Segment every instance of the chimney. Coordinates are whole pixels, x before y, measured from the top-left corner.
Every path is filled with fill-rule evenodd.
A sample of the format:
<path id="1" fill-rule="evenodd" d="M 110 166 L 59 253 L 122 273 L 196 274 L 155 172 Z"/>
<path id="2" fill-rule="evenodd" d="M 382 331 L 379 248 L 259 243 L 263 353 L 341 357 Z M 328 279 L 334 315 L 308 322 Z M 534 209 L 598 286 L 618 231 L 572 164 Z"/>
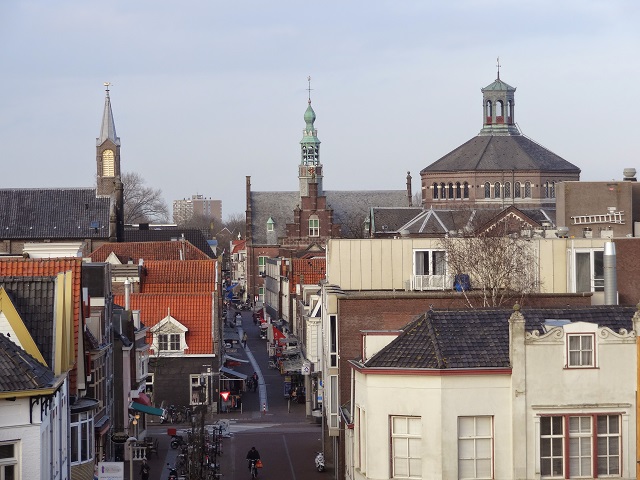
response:
<path id="1" fill-rule="evenodd" d="M 407 190 L 408 202 L 408 206 L 411 207 L 412 205 L 412 189 L 411 182 L 412 178 L 409 171 L 407 173 L 406 182 Z"/>
<path id="2" fill-rule="evenodd" d="M 132 312 L 132 319 L 133 317 L 134 328 L 137 330 L 139 330 L 141 326 L 140 316 L 140 312 L 139 310 L 135 310 L 133 311 Z"/>
<path id="3" fill-rule="evenodd" d="M 130 303 L 131 285 L 129 279 L 125 279 L 124 285 L 125 297 L 125 311 L 129 311 L 130 309 Z"/>
<path id="4" fill-rule="evenodd" d="M 617 305 L 617 288 L 616 265 L 616 261 L 615 242 L 606 242 L 604 246 L 604 254 L 603 258 L 604 270 L 604 305 Z"/>

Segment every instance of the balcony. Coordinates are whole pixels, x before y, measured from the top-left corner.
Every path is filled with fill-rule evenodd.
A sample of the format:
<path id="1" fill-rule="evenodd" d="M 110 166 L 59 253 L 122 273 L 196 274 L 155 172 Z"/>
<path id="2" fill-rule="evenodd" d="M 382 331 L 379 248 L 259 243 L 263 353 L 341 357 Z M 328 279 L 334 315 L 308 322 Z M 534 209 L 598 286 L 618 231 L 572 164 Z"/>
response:
<path id="1" fill-rule="evenodd" d="M 453 288 L 453 277 L 450 275 L 412 275 L 410 282 L 410 290 L 417 291 L 442 290 L 449 290 Z"/>

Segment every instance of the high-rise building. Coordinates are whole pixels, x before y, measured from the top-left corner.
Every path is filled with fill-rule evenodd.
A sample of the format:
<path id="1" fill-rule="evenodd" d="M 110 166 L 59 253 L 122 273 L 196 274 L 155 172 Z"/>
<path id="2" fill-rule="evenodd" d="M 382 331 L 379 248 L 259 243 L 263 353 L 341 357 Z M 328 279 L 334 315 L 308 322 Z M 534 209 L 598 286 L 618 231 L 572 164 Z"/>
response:
<path id="1" fill-rule="evenodd" d="M 173 221 L 178 224 L 184 223 L 195 217 L 214 219 L 219 223 L 222 219 L 222 201 L 204 197 L 204 195 L 192 195 L 190 199 L 173 200 Z"/>

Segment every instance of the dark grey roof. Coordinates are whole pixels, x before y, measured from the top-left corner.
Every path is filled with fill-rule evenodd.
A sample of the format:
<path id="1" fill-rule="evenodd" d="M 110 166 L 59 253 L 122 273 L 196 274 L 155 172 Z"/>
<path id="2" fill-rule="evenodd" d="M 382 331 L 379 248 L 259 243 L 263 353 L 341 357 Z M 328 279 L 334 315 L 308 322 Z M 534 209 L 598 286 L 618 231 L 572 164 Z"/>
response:
<path id="1" fill-rule="evenodd" d="M 454 150 L 423 169 L 420 173 L 459 171 L 502 171 L 506 170 L 525 171 L 548 171 L 580 174 L 580 169 L 566 160 L 523 135 L 479 135 L 471 139 Z"/>
<path id="2" fill-rule="evenodd" d="M 0 391 L 5 392 L 16 392 L 41 388 L 51 386 L 54 380 L 54 375 L 52 371 L 41 364 L 34 358 L 8 338 L 4 334 L 0 333 Z"/>
<path id="3" fill-rule="evenodd" d="M 4 287 L 10 297 L 45 361 L 50 367 L 53 363 L 54 323 L 55 277 L 0 277 L 0 287 Z"/>
<path id="4" fill-rule="evenodd" d="M 441 369 L 486 368 L 501 368 L 510 366 L 509 353 L 509 318 L 513 313 L 513 309 L 493 309 L 489 310 L 476 309 L 472 310 L 439 311 L 431 310 L 423 314 L 403 328 L 402 334 L 364 364 L 368 367 Z M 546 320 L 557 319 L 595 323 L 619 333 L 620 329 L 633 330 L 632 318 L 636 311 L 636 307 L 606 306 L 584 307 L 545 309 L 522 309 L 526 331 L 531 332 L 536 330 L 543 334 L 543 325 Z"/>
<path id="5" fill-rule="evenodd" d="M 141 242 L 164 241 L 178 240 L 184 234 L 184 238 L 210 258 L 215 258 L 215 254 L 201 230 L 192 228 L 190 229 L 183 229 L 169 226 L 167 227 L 152 227 L 145 229 L 126 227 L 124 231 L 123 242 Z"/>
<path id="6" fill-rule="evenodd" d="M 375 207 L 371 209 L 371 231 L 375 233 L 384 233 L 390 231 L 397 231 L 405 224 L 413 219 L 423 211 L 421 207 Z"/>
<path id="7" fill-rule="evenodd" d="M 401 220 L 408 212 L 415 211 L 409 208 L 403 210 L 399 209 L 373 209 L 376 233 L 383 233 L 395 234 L 405 231 L 412 235 L 443 235 L 448 232 L 463 230 L 470 232 L 493 220 L 502 212 L 512 207 L 507 207 L 506 209 L 488 208 L 462 209 L 458 208 L 446 209 L 433 209 L 425 210 L 417 209 L 418 214 L 401 224 L 390 217 L 396 213 Z M 516 209 L 540 225 L 544 222 L 550 222 L 555 226 L 555 209 L 542 208 L 532 209 Z M 384 215 L 384 222 L 394 225 L 393 229 L 382 230 L 378 215 Z"/>
<path id="8" fill-rule="evenodd" d="M 254 245 L 278 245 L 277 239 L 285 236 L 287 223 L 293 223 L 293 210 L 301 203 L 298 190 L 288 192 L 251 192 L 252 224 L 252 236 Z M 334 223 L 347 224 L 357 222 L 362 225 L 369 213 L 371 207 L 397 207 L 406 206 L 408 201 L 406 190 L 389 190 L 385 191 L 325 191 L 328 207 L 334 209 Z M 274 232 L 267 232 L 267 222 L 271 217 L 274 222 Z M 348 229 L 343 227 L 342 236 L 346 238 L 350 237 Z"/>
<path id="9" fill-rule="evenodd" d="M 0 189 L 0 239 L 76 239 L 97 238 L 101 239 L 109 237 L 109 224 L 110 198 L 104 197 L 97 198 L 95 188 L 77 188 L 75 189 Z"/>

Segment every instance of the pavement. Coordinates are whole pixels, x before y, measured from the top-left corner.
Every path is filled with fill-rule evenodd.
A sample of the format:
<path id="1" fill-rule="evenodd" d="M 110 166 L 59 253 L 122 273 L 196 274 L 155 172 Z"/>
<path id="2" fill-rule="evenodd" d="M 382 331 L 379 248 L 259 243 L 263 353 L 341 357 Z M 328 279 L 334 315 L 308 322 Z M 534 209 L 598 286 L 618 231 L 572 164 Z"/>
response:
<path id="1" fill-rule="evenodd" d="M 250 361 L 231 368 L 249 376 L 255 371 L 258 375 L 259 385 L 257 392 L 244 392 L 241 409 L 233 410 L 227 413 L 207 413 L 205 420 L 205 425 L 211 425 L 220 420 L 228 420 L 231 436 L 223 440 L 222 455 L 216 458 L 221 467 L 222 479 L 250 479 L 245 458 L 247 451 L 254 445 L 260 453 L 264 466 L 260 472 L 260 479 L 301 480 L 318 475 L 314 467 L 315 452 L 322 448 L 322 429 L 315 419 L 306 417 L 304 404 L 290 403 L 284 395 L 284 376 L 277 370 L 268 368 L 267 340 L 260 339 L 258 326 L 253 323 L 251 311 L 241 311 L 243 325 L 236 327 L 241 339 L 245 330 L 248 336 L 246 349 L 239 345 L 238 352 L 231 356 Z M 178 451 L 170 449 L 170 438 L 167 434 L 167 427 L 185 431 L 191 427 L 187 424 L 180 425 L 152 424 L 148 428 L 148 435 L 159 440 L 158 455 L 148 459 L 151 469 L 150 480 L 164 480 L 168 478 L 168 465 L 174 465 Z M 134 462 L 134 479 L 139 479 L 140 462 Z M 235 317 L 236 311 L 229 309 L 229 319 Z M 125 479 L 128 479 L 128 462 L 125 466 Z"/>

